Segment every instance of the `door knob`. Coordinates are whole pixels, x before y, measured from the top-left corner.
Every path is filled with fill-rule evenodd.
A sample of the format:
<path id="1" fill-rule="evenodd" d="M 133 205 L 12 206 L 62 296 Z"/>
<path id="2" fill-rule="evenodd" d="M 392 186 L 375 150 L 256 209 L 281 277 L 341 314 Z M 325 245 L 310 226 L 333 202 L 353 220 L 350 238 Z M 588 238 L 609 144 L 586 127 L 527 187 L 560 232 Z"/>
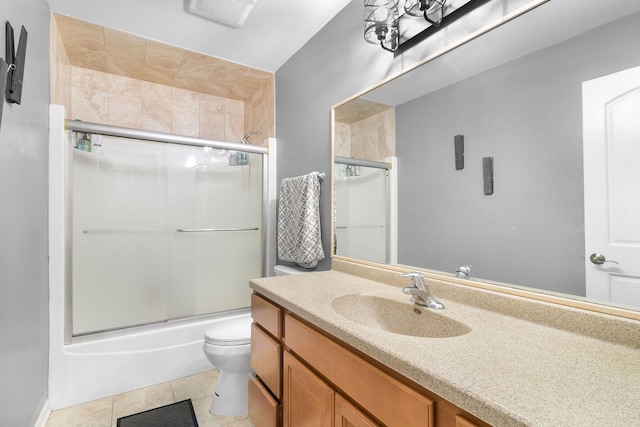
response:
<path id="1" fill-rule="evenodd" d="M 612 260 L 607 260 L 605 256 L 602 254 L 598 253 L 594 253 L 590 255 L 590 260 L 593 264 L 600 265 L 604 264 L 605 262 L 609 262 L 617 264 L 620 264 L 616 261 Z"/>

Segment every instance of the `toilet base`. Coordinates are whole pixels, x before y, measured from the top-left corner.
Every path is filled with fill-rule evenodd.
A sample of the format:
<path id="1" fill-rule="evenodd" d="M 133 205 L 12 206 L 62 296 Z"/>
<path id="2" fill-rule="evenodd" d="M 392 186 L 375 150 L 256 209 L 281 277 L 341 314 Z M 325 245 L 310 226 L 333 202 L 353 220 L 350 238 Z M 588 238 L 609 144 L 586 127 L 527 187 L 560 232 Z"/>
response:
<path id="1" fill-rule="evenodd" d="M 209 412 L 214 415 L 225 416 L 236 416 L 248 414 L 248 389 L 249 371 L 236 372 L 230 371 L 221 371 Z"/>

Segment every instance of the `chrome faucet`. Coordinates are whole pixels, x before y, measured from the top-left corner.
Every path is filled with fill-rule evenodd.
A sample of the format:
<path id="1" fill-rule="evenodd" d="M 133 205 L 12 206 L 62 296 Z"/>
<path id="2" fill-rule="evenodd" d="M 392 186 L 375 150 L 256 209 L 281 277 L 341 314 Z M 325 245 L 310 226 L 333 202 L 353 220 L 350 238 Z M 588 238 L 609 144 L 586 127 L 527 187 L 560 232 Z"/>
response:
<path id="1" fill-rule="evenodd" d="M 428 284 L 426 283 L 422 273 L 416 272 L 409 272 L 411 273 L 401 274 L 402 277 L 411 277 L 413 281 L 413 286 L 401 288 L 404 294 L 412 295 L 411 301 L 419 305 L 439 310 L 444 309 L 444 305 L 431 295 Z"/>
<path id="2" fill-rule="evenodd" d="M 466 279 L 470 279 L 470 274 L 471 266 L 467 265 L 465 265 L 457 268 L 455 276 L 458 278 Z"/>

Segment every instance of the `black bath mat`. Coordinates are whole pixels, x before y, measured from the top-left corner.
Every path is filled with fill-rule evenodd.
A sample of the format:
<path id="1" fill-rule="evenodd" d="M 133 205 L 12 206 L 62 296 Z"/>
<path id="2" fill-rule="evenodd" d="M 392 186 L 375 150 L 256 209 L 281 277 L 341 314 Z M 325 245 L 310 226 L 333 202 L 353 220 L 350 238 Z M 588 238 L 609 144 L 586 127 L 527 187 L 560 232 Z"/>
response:
<path id="1" fill-rule="evenodd" d="M 183 401 L 127 416 L 118 418 L 117 423 L 117 427 L 198 427 L 198 425 L 191 401 L 192 400 L 188 399 Z"/>

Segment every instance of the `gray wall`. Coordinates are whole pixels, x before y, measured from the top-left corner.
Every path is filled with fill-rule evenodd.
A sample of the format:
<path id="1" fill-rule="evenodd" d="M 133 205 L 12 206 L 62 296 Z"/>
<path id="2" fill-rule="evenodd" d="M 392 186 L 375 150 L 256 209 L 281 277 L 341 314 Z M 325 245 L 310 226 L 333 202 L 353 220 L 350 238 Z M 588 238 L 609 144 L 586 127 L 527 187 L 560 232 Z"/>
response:
<path id="1" fill-rule="evenodd" d="M 325 258 L 316 269 L 323 270 L 330 268 L 331 198 L 330 184 L 331 162 L 331 125 L 330 114 L 331 106 L 380 79 L 382 75 L 373 76 L 364 72 L 368 63 L 375 62 L 378 58 L 390 56 L 382 53 L 380 48 L 365 43 L 362 37 L 362 1 L 353 1 L 291 59 L 276 72 L 276 136 L 278 140 L 278 182 L 285 178 L 304 174 L 313 171 L 325 172 L 327 176 L 321 188 L 321 218 L 323 245 L 325 252 Z"/>
<path id="2" fill-rule="evenodd" d="M 588 32 L 574 39 L 527 56 L 397 107 L 397 151 L 399 159 L 399 262 L 453 273 L 459 265 L 472 265 L 472 276 L 584 296 L 585 284 L 581 85 L 583 81 L 640 65 L 640 13 Z M 488 197 L 483 194 L 482 157 L 494 156 L 495 192 Z M 454 165 L 454 135 L 465 135 L 465 169 L 456 172 Z"/>
<path id="3" fill-rule="evenodd" d="M 322 187 L 321 208 L 323 243 L 326 257 L 316 268 L 322 270 L 330 268 L 331 198 L 329 181 L 331 168 L 331 128 L 330 111 L 332 106 L 392 75 L 452 43 L 463 35 L 473 32 L 490 20 L 496 19 L 522 5 L 524 0 L 503 0 L 491 2 L 478 10 L 472 21 L 462 20 L 415 46 L 405 53 L 397 56 L 384 50 L 378 46 L 366 43 L 363 37 L 363 22 L 364 10 L 362 0 L 353 0 L 283 66 L 276 73 L 276 136 L 278 140 L 278 182 L 284 178 L 304 174 L 314 170 L 327 172 L 327 179 Z"/>
<path id="4" fill-rule="evenodd" d="M 22 24 L 26 27 L 28 34 L 27 56 L 21 105 L 7 104 L 2 96 L 4 104 L 0 135 L 0 377 L 0 426 L 33 426 L 47 398 L 48 366 L 48 233 L 47 219 L 48 187 L 48 131 L 49 75 L 49 9 L 46 0 L 0 0 L 2 15 L 2 30 L 0 34 L 1 54 L 4 58 L 5 35 L 4 26 L 6 20 L 10 21 L 18 38 Z"/>

